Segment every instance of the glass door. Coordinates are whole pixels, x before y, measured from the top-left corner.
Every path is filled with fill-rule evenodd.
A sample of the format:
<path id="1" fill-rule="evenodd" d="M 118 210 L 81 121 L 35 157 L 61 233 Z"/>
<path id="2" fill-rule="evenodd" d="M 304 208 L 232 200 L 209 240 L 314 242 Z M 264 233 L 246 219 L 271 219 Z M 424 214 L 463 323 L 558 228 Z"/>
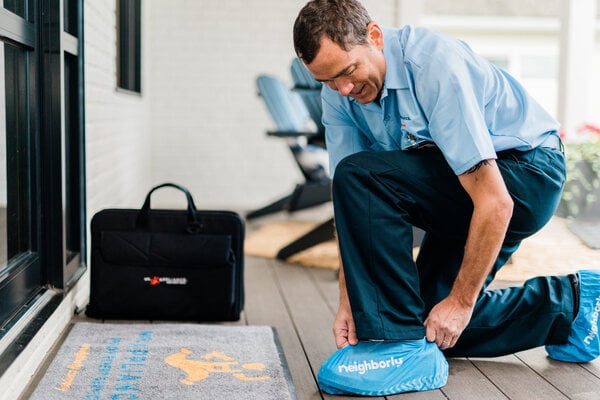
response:
<path id="1" fill-rule="evenodd" d="M 37 180 L 36 169 L 35 78 L 34 41 L 34 26 L 29 21 L 29 2 L 4 0 L 4 9 L 0 9 L 0 20 L 5 26 L 13 28 L 0 44 L 0 337 L 6 322 L 19 313 L 22 306 L 36 295 L 42 288 L 42 276 L 37 245 L 37 234 L 39 227 L 39 216 L 35 200 L 35 187 Z"/>

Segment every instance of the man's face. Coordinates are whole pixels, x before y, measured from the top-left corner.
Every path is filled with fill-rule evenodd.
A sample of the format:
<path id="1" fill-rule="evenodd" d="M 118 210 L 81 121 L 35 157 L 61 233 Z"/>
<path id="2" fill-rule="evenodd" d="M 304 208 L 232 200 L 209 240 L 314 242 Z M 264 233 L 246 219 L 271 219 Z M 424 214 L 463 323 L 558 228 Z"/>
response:
<path id="1" fill-rule="evenodd" d="M 343 49 L 326 36 L 322 38 L 319 52 L 313 60 L 307 67 L 318 81 L 328 85 L 331 89 L 336 90 L 343 96 L 349 96 L 363 104 L 369 103 L 378 99 L 383 85 L 386 70 L 385 61 L 382 51 L 383 47 L 383 35 L 380 28 L 372 22 L 369 26 L 369 43 L 365 45 L 357 45 L 347 51 Z"/>

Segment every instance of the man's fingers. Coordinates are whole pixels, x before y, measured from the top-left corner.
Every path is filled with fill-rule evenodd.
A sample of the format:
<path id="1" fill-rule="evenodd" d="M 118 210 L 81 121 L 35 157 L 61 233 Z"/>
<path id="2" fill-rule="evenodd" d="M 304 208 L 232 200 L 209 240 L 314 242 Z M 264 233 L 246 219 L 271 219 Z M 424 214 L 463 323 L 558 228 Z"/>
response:
<path id="1" fill-rule="evenodd" d="M 437 337 L 435 329 L 429 323 L 428 324 L 429 320 L 428 318 L 425 322 L 426 334 L 426 340 L 429 342 L 435 342 Z"/>
<path id="2" fill-rule="evenodd" d="M 426 333 L 426 340 L 429 342 L 435 342 L 438 347 L 443 350 L 453 347 L 456 343 L 458 337 L 447 330 L 439 327 L 435 328 L 433 323 L 428 319 L 425 321 Z"/>
<path id="3" fill-rule="evenodd" d="M 354 322 L 353 320 L 349 320 L 348 323 L 348 331 L 347 333 L 348 343 L 352 345 L 356 345 L 358 342 L 358 340 L 355 327 Z"/>
<path id="4" fill-rule="evenodd" d="M 348 330 L 346 329 L 338 328 L 334 327 L 333 332 L 335 340 L 336 346 L 338 349 L 343 347 L 347 345 L 348 343 Z"/>
<path id="5" fill-rule="evenodd" d="M 349 344 L 348 340 L 344 337 L 338 336 L 335 337 L 336 344 L 336 348 L 340 349 L 348 345 Z"/>
<path id="6" fill-rule="evenodd" d="M 440 349 L 445 350 L 454 346 L 455 342 L 455 340 L 451 337 L 446 336 L 438 345 L 439 348 L 440 346 Z"/>

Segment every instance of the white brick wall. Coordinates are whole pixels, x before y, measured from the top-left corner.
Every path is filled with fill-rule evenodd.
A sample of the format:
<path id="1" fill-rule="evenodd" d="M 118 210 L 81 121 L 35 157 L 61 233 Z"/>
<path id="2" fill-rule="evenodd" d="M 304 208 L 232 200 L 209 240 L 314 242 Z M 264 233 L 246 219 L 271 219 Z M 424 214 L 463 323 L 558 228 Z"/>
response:
<path id="1" fill-rule="evenodd" d="M 88 218 L 99 209 L 118 206 L 140 206 L 144 194 L 151 182 L 151 143 L 150 98 L 145 93 L 141 96 L 116 90 L 116 2 L 112 0 L 89 0 L 84 3 L 85 71 L 87 186 Z M 145 45 L 143 51 L 143 64 L 148 65 Z M 148 25 L 145 13 L 142 25 L 146 32 Z M 147 86 L 148 81 L 144 80 L 143 87 Z"/>
<path id="2" fill-rule="evenodd" d="M 266 137 L 265 130 L 274 126 L 262 102 L 257 96 L 255 78 L 260 73 L 270 73 L 289 80 L 288 68 L 293 55 L 291 39 L 291 23 L 302 1 L 280 1 L 276 0 L 253 2 L 238 0 L 219 1 L 153 0 L 147 3 L 151 27 L 147 40 L 151 61 L 148 68 L 152 101 L 153 165 L 153 176 L 156 181 L 174 180 L 188 186 L 194 194 L 198 207 L 245 209 L 261 205 L 272 198 L 288 192 L 302 179 L 288 149 L 282 140 Z"/>
<path id="3" fill-rule="evenodd" d="M 295 183 L 303 180 L 284 141 L 264 135 L 266 130 L 274 127 L 261 99 L 257 95 L 255 80 L 259 73 L 269 73 L 290 81 L 289 65 L 293 57 L 292 28 L 295 17 L 306 1 L 265 0 L 261 1 L 231 0 L 226 1 L 152 0 L 144 3 L 148 10 L 150 29 L 145 43 L 150 54 L 148 68 L 152 115 L 153 152 L 152 161 L 154 180 L 158 182 L 173 180 L 188 186 L 194 195 L 199 207 L 248 209 L 264 205 L 270 200 L 291 191 Z M 365 2 L 376 6 L 373 11 L 388 16 L 392 15 L 393 0 Z"/>

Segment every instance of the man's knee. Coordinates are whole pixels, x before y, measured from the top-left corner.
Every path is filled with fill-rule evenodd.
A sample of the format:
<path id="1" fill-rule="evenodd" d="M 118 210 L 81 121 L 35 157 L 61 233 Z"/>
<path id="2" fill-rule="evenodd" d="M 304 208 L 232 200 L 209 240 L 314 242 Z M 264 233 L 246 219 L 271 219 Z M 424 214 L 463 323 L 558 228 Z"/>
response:
<path id="1" fill-rule="evenodd" d="M 365 171 L 361 161 L 365 153 L 361 152 L 350 155 L 341 160 L 336 167 L 333 179 L 333 190 L 334 194 L 340 190 L 343 190 L 356 185 L 359 180 L 360 176 L 364 175 Z"/>

